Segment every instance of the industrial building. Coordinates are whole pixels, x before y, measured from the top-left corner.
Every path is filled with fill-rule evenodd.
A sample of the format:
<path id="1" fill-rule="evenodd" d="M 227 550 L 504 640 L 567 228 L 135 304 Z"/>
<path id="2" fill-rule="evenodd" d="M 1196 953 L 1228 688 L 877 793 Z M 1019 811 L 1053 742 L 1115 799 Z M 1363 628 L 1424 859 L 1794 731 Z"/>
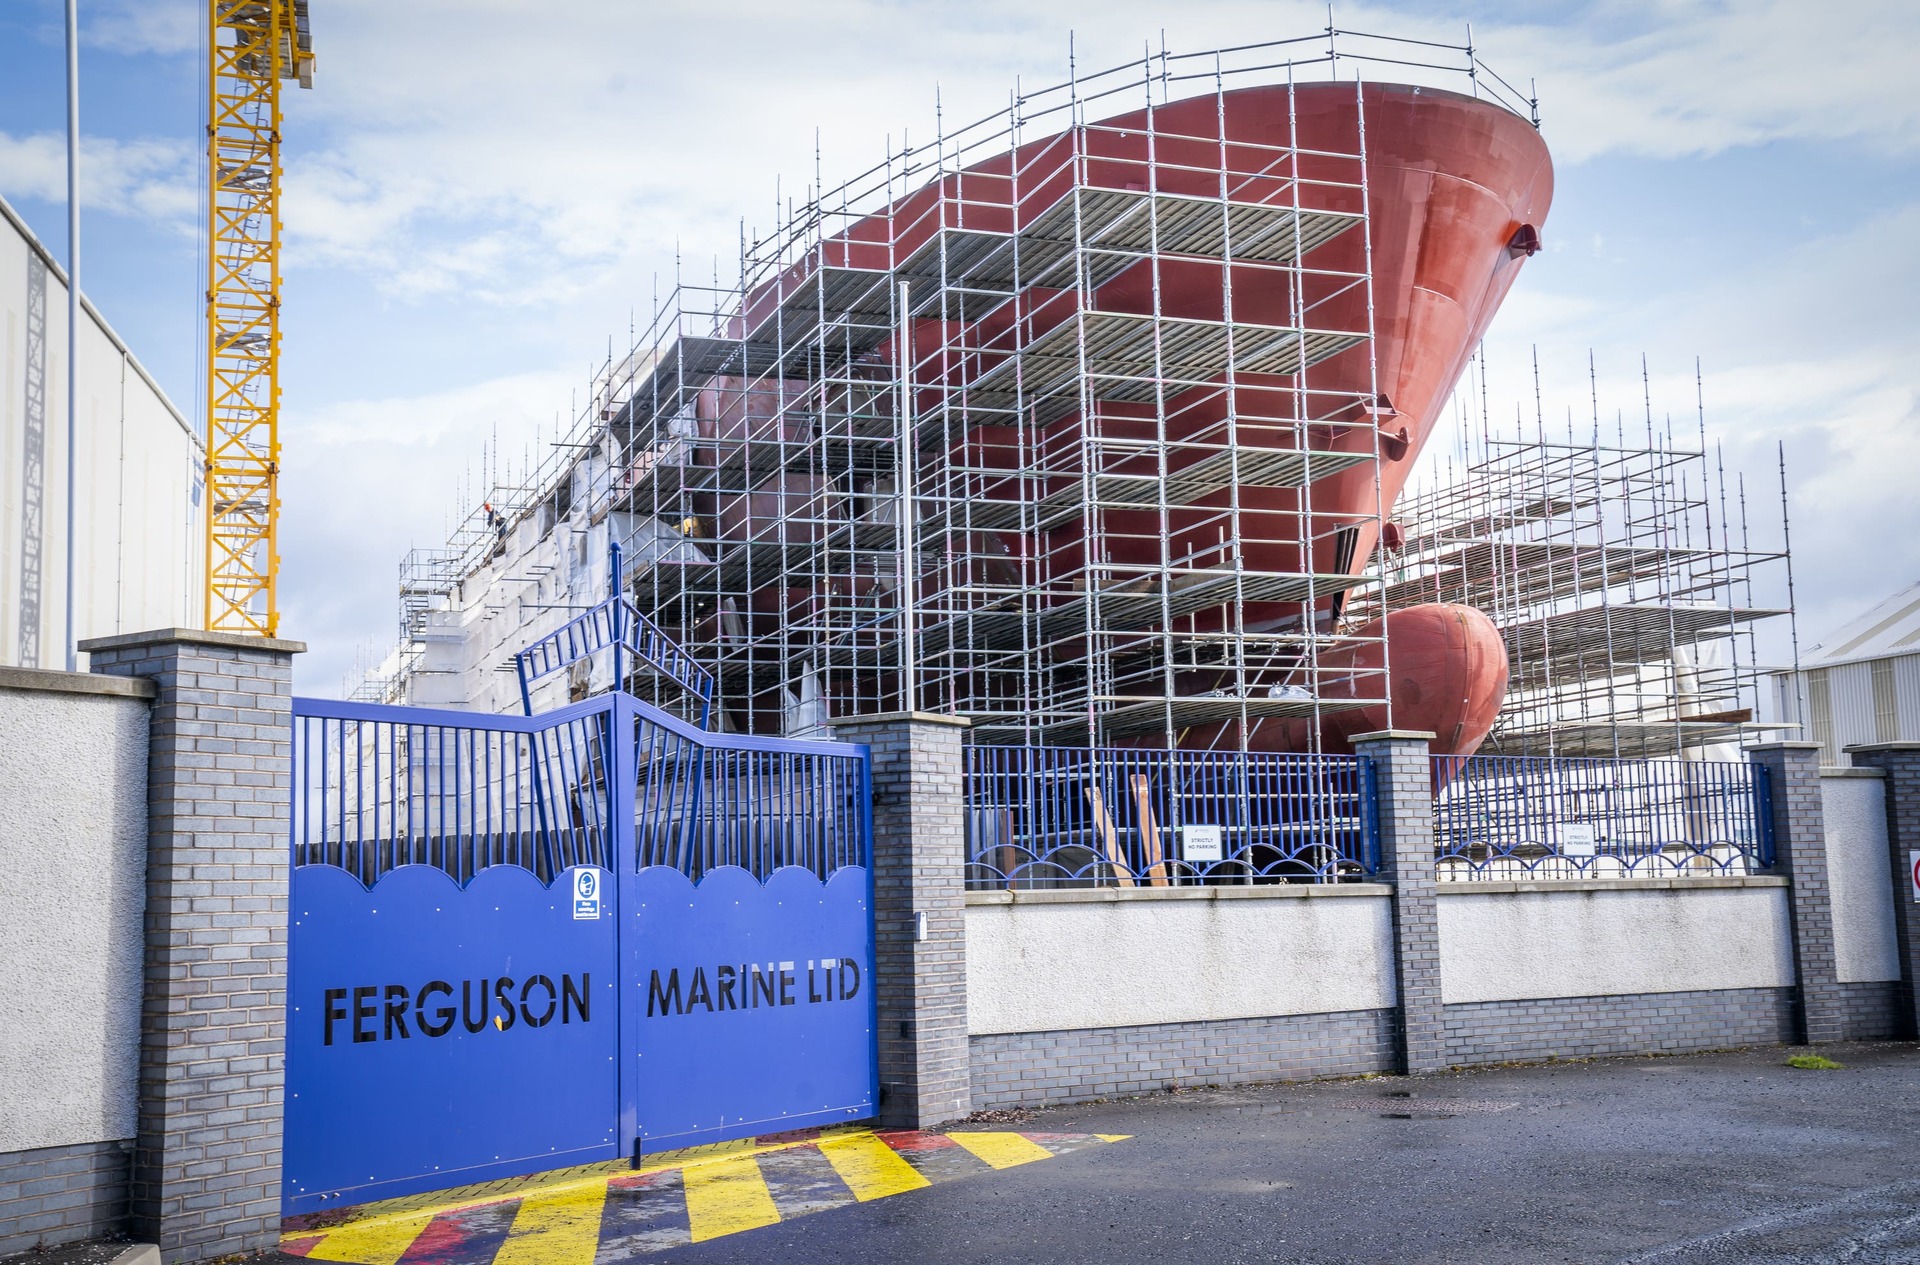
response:
<path id="1" fill-rule="evenodd" d="M 1778 714 L 1802 728 L 1800 735 L 1820 743 L 1823 764 L 1849 765 L 1848 745 L 1908 741 L 1920 736 L 1920 583 L 1898 592 L 1801 652 L 1797 669 L 1774 675 Z"/>
<path id="2" fill-rule="evenodd" d="M 63 668 L 71 641 L 155 627 L 190 627 L 200 623 L 205 556 L 202 517 L 204 449 L 195 429 L 98 312 L 83 300 L 75 454 L 67 443 L 68 324 L 65 271 L 12 208 L 0 200 L 0 313 L 4 313 L 4 403 L 0 403 L 0 666 Z M 72 473 L 76 502 L 71 543 L 66 522 L 69 465 L 78 459 Z M 73 629 L 66 622 L 68 574 L 75 580 Z"/>

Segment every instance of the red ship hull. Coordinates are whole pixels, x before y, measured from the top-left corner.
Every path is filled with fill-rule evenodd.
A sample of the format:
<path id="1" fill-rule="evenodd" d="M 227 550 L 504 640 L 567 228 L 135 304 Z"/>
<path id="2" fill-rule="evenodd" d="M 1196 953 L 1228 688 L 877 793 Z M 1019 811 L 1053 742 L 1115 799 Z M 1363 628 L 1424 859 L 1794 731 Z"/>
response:
<path id="1" fill-rule="evenodd" d="M 1104 434 L 1162 425 L 1170 450 L 1228 427 L 1228 413 L 1284 417 L 1301 388 L 1373 401 L 1371 427 L 1357 414 L 1304 439 L 1242 426 L 1240 449 L 1294 447 L 1381 456 L 1333 474 L 1303 489 L 1253 486 L 1218 490 L 1171 511 L 1105 509 L 1105 563 L 1145 569 L 1175 557 L 1269 573 L 1357 574 L 1367 566 L 1381 530 L 1467 361 L 1539 238 L 1554 186 L 1550 157 L 1535 127 L 1500 107 L 1450 92 L 1396 85 L 1315 84 L 1246 89 L 1169 103 L 1139 111 L 1028 144 L 925 187 L 821 246 L 817 261 L 836 268 L 893 268 L 945 228 L 1006 232 L 1027 226 L 1074 188 L 1137 189 L 1147 169 L 1158 192 L 1219 197 L 1225 171 L 1246 172 L 1254 154 L 1289 149 L 1297 168 L 1270 181 L 1237 175 L 1236 201 L 1276 201 L 1281 191 L 1307 209 L 1366 214 L 1369 233 L 1346 232 L 1319 246 L 1304 277 L 1210 259 L 1167 258 L 1139 263 L 1089 291 L 1034 287 L 962 330 L 954 321 L 918 321 L 910 331 L 914 348 L 966 345 L 967 357 L 914 355 L 921 398 L 931 403 L 1085 310 L 1282 326 L 1300 324 L 1303 299 L 1314 326 L 1374 335 L 1293 377 L 1242 373 L 1229 391 L 1196 387 L 1155 404 L 1101 401 L 1096 416 Z M 1465 754 L 1484 738 L 1505 687 L 1506 661 L 1497 631 L 1475 611 L 1398 612 L 1384 628 L 1393 726 L 1436 732 L 1436 753 Z M 1384 707 L 1364 707 L 1320 727 L 1268 719 L 1239 734 L 1237 722 L 1196 726 L 1179 736 L 1183 746 L 1294 750 L 1317 744 L 1338 750 L 1356 730 L 1385 724 Z M 1044 590 L 1085 533 L 1075 521 L 1045 533 L 996 533 L 1001 547 Z M 1248 633 L 1301 625 L 1302 603 L 1245 601 L 1233 618 Z M 749 294 L 741 321 L 753 329 L 813 265 L 804 265 Z M 996 426 L 977 426 L 959 442 L 976 466 L 1015 449 Z M 1072 445 L 1089 423 L 1077 413 L 1041 421 L 1033 446 Z M 753 424 L 717 397 L 706 412 L 709 435 Z M 1364 187 L 1333 169 L 1364 135 Z M 1203 633 L 1228 627 L 1225 607 L 1190 614 L 1182 628 Z M 1228 543 L 1217 528 L 1228 497 L 1238 495 L 1239 539 Z M 1325 626 L 1339 619 L 1342 597 L 1318 598 L 1311 617 Z M 1224 681 L 1185 672 L 1180 692 L 1200 694 Z M 1338 693 L 1324 662 L 1309 685 L 1328 700 Z M 730 534 L 760 532 L 751 512 L 722 527 Z M 1378 641 L 1348 666 L 1381 669 Z M 890 364 L 896 349 L 885 344 L 871 358 Z M 1048 492 L 1078 483 L 1068 471 Z"/>

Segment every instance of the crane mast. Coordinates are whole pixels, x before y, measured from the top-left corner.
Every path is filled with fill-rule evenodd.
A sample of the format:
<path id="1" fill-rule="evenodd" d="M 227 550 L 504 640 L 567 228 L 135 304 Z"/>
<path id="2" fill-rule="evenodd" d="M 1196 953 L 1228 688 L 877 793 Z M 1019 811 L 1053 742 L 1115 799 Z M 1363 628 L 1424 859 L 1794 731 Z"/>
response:
<path id="1" fill-rule="evenodd" d="M 314 63 L 307 0 L 209 0 L 208 226 L 206 496 L 206 628 L 269 637 L 277 635 L 279 408 L 280 198 L 281 84 L 289 78 L 311 88 Z"/>

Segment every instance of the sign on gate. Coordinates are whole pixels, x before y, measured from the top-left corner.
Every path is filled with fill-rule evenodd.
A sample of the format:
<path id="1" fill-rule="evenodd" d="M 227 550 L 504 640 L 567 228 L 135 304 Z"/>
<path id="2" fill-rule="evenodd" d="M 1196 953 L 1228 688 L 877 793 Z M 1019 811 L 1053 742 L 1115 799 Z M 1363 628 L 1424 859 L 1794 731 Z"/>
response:
<path id="1" fill-rule="evenodd" d="M 745 869 L 726 867 L 710 872 L 696 885 L 676 869 L 650 866 L 635 878 L 628 936 L 623 938 L 635 1031 L 631 1045 L 638 1082 L 637 1143 L 650 1151 L 870 1116 L 878 1095 L 872 1058 L 872 977 L 868 871 L 863 866 L 838 868 L 825 882 L 797 866 L 775 870 L 764 885 Z"/>
<path id="2" fill-rule="evenodd" d="M 622 693 L 523 719 L 297 698 L 283 1211 L 294 1214 L 688 1145 L 871 1116 L 877 1102 L 867 749 L 855 745 L 705 734 Z"/>
<path id="3" fill-rule="evenodd" d="M 577 920 L 569 897 L 580 875 L 602 876 L 585 866 L 549 888 L 519 866 L 497 866 L 481 871 L 464 890 L 438 867 L 406 864 L 366 887 L 341 868 L 310 864 L 296 868 L 292 881 L 288 1005 L 289 1072 L 284 1185 L 288 1212 L 347 1205 L 409 1189 L 429 1189 L 618 1157 L 618 966 L 613 919 Z"/>

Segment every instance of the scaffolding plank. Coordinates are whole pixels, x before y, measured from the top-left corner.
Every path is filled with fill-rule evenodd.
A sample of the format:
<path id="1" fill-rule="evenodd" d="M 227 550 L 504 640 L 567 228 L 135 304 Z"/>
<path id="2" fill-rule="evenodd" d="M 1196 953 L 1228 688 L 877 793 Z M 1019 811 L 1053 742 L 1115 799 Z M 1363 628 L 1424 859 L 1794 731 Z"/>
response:
<path id="1" fill-rule="evenodd" d="M 1365 334 L 1088 310 L 1060 323 L 978 377 L 968 395 L 986 406 L 1078 393 L 1083 360 L 1090 392 L 1098 399 L 1153 400 L 1168 381 L 1178 390 L 1216 380 L 1229 371 L 1287 376 L 1365 341 Z"/>
<path id="2" fill-rule="evenodd" d="M 1358 213 L 1320 211 L 1172 193 L 1081 186 L 1077 191 L 1079 232 L 1075 234 L 1076 196 L 1071 191 L 1022 230 L 1022 238 L 1072 246 L 1076 240 L 1091 251 L 1123 253 L 1132 263 L 1154 252 L 1222 259 L 1230 252 L 1236 261 L 1287 264 L 1364 221 Z"/>
<path id="3" fill-rule="evenodd" d="M 1239 487 L 1295 488 L 1372 460 L 1372 455 L 1315 450 L 1249 448 L 1235 449 L 1217 448 L 1178 468 L 1162 480 L 1156 470 L 1105 470 L 1090 474 L 1084 484 L 1076 475 L 1073 482 L 1040 500 L 1036 506 L 1036 525 L 1043 530 L 1081 514 L 1086 507 L 1122 509 L 1196 508 L 1201 499 L 1234 486 L 1237 471 Z M 1149 445 L 1132 445 L 1119 451 L 1108 445 L 1094 459 L 1113 461 L 1116 451 L 1123 453 L 1117 465 L 1155 459 L 1156 455 Z"/>
<path id="4" fill-rule="evenodd" d="M 1511 688 L 1524 689 L 1580 685 L 1590 680 L 1617 676 L 1621 670 L 1671 659 L 1676 648 L 1732 635 L 1739 625 L 1787 613 L 1779 609 L 1647 603 L 1605 605 L 1558 611 L 1527 620 L 1499 625 L 1508 649 Z"/>
<path id="5" fill-rule="evenodd" d="M 1740 743 L 1758 737 L 1783 733 L 1797 726 L 1768 722 L 1751 722 L 1621 719 L 1614 721 L 1498 728 L 1481 747 L 1480 754 L 1517 755 L 1556 755 L 1572 757 L 1619 757 L 1634 759 L 1669 757 L 1705 746 Z"/>

